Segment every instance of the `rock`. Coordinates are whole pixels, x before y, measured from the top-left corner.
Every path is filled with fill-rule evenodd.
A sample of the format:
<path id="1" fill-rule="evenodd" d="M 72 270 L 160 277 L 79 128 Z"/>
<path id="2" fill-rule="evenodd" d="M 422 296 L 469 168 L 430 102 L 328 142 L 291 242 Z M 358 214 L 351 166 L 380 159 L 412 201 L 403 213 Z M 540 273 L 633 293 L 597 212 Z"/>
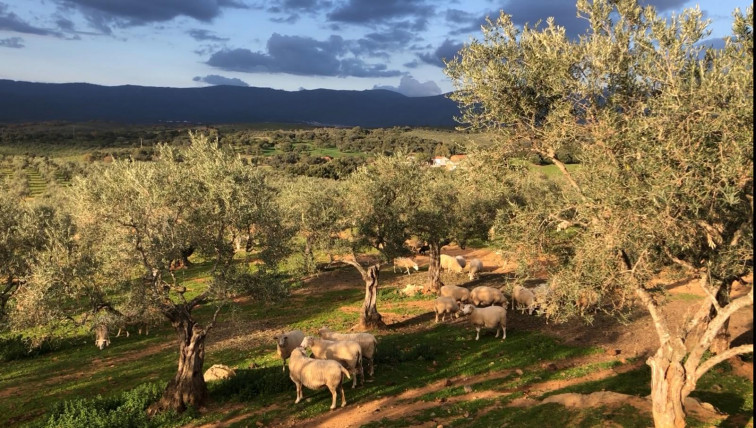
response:
<path id="1" fill-rule="evenodd" d="M 225 365 L 219 364 L 215 364 L 208 369 L 204 374 L 204 378 L 205 382 L 227 379 L 231 378 L 235 376 L 235 370 Z"/>
<path id="2" fill-rule="evenodd" d="M 255 424 L 255 425 L 259 427 L 263 427 L 264 425 L 264 423 L 260 421 L 256 421 Z"/>
<path id="3" fill-rule="evenodd" d="M 465 385 L 464 388 L 463 388 L 466 393 L 468 393 L 472 392 L 472 388 L 468 385 Z"/>
<path id="4" fill-rule="evenodd" d="M 445 383 L 444 384 L 445 387 L 451 386 L 452 385 L 452 381 L 450 379 L 446 379 Z"/>
<path id="5" fill-rule="evenodd" d="M 522 376 L 524 374 L 523 370 L 522 370 L 518 368 L 518 369 L 515 370 L 515 372 L 518 376 Z"/>

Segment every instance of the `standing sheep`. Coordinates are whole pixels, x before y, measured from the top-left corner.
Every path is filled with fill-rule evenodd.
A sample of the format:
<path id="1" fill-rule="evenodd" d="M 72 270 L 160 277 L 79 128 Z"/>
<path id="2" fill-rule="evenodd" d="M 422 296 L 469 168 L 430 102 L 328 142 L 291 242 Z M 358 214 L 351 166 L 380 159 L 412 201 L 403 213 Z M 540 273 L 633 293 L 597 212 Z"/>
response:
<path id="1" fill-rule="evenodd" d="M 483 270 L 483 264 L 479 259 L 475 258 L 471 260 L 467 263 L 466 271 L 467 269 L 469 273 L 469 280 L 473 280 L 479 277 L 479 273 Z"/>
<path id="2" fill-rule="evenodd" d="M 305 336 L 301 330 L 293 330 L 282 334 L 274 336 L 277 347 L 277 353 L 283 362 L 282 372 L 285 372 L 286 364 L 286 359 L 290 356 L 292 351 L 300 345 Z"/>
<path id="3" fill-rule="evenodd" d="M 316 338 L 312 336 L 306 336 L 301 344 L 301 348 L 310 348 L 313 357 L 319 359 L 325 359 L 336 360 L 350 372 L 354 376 L 352 388 L 356 387 L 358 373 L 362 378 L 361 385 L 364 385 L 364 372 L 362 362 L 362 351 L 360 345 L 354 341 L 335 341 Z"/>
<path id="4" fill-rule="evenodd" d="M 326 327 L 322 327 L 318 332 L 321 338 L 329 340 L 334 340 L 341 341 L 348 340 L 357 342 L 360 346 L 362 351 L 362 359 L 370 364 L 369 375 L 372 377 L 374 373 L 374 355 L 377 350 L 377 340 L 371 333 L 354 333 L 346 334 L 335 332 Z"/>
<path id="5" fill-rule="evenodd" d="M 337 388 L 341 390 L 342 400 L 341 408 L 346 405 L 345 396 L 343 388 L 343 374 L 349 379 L 351 374 L 339 363 L 333 360 L 320 360 L 306 357 L 304 348 L 298 347 L 291 351 L 289 362 L 290 378 L 295 383 L 297 391 L 297 397 L 294 404 L 299 403 L 303 397 L 302 390 L 302 385 L 314 390 L 326 386 L 330 391 L 332 395 L 332 401 L 331 410 L 335 409 L 337 397 Z"/>
<path id="6" fill-rule="evenodd" d="M 476 306 L 488 306 L 495 305 L 506 306 L 506 300 L 503 295 L 503 294 L 499 289 L 487 286 L 479 286 L 474 288 L 470 293 L 470 301 Z"/>
<path id="7" fill-rule="evenodd" d="M 440 265 L 443 270 L 447 271 L 451 271 L 455 273 L 463 273 L 463 267 L 456 258 L 445 254 L 440 254 Z"/>
<path id="8" fill-rule="evenodd" d="M 405 257 L 398 257 L 393 260 L 393 270 L 395 273 L 397 267 L 401 269 L 406 269 L 408 276 L 410 273 L 410 269 L 413 268 L 417 271 L 419 270 L 417 263 L 413 260 L 409 258 Z"/>
<path id="9" fill-rule="evenodd" d="M 102 351 L 104 347 L 109 346 L 110 343 L 108 326 L 104 324 L 99 324 L 95 326 L 95 345 Z"/>
<path id="10" fill-rule="evenodd" d="M 512 309 L 514 310 L 516 304 L 519 305 L 523 313 L 527 309 L 530 316 L 535 308 L 535 296 L 532 290 L 518 285 L 514 285 L 512 293 Z"/>
<path id="11" fill-rule="evenodd" d="M 466 288 L 454 285 L 445 285 L 440 288 L 440 296 L 450 297 L 454 298 L 458 302 L 468 302 L 470 295 L 470 291 Z"/>
<path id="12" fill-rule="evenodd" d="M 441 296 L 436 299 L 434 303 L 435 318 L 435 322 L 438 323 L 439 319 L 439 315 L 442 315 L 442 321 L 444 321 L 447 313 L 451 316 L 453 313 L 458 319 L 459 315 L 459 306 L 456 300 L 452 297 Z"/>
<path id="13" fill-rule="evenodd" d="M 477 308 L 471 304 L 466 304 L 462 309 L 462 313 L 465 315 L 470 315 L 470 321 L 473 326 L 475 326 L 477 334 L 475 340 L 479 340 L 480 332 L 481 328 L 492 328 L 496 330 L 496 338 L 499 334 L 499 328 L 501 328 L 503 341 L 506 337 L 506 308 L 499 306 L 491 306 L 483 308 Z"/>

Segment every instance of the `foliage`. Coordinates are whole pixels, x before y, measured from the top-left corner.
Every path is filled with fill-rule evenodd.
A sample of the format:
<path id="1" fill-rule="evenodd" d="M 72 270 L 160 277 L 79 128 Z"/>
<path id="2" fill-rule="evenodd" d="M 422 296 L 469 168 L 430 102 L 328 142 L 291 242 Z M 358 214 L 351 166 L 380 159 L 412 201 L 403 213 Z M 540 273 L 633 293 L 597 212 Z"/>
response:
<path id="1" fill-rule="evenodd" d="M 593 31 L 573 41 L 550 19 L 541 28 L 525 27 L 520 31 L 505 13 L 484 28 L 483 41 L 473 41 L 446 70 L 458 89 L 452 96 L 464 109 L 462 120 L 472 128 L 499 132 L 504 152 L 521 148 L 518 142 L 527 141 L 531 151 L 560 164 L 556 153 L 567 145 L 579 145 L 582 167 L 571 172 L 563 170 L 566 180 L 558 187 L 544 188 L 521 209 L 499 220 L 498 231 L 517 238 L 509 241 L 509 249 L 520 252 L 529 247 L 531 256 L 547 250 L 563 261 L 553 273 L 556 299 L 567 309 L 553 314 L 561 318 L 581 312 L 582 290 L 591 290 L 591 303 L 613 311 L 628 307 L 635 284 L 644 283 L 663 267 L 678 261 L 709 272 L 720 281 L 752 270 L 752 238 L 753 146 L 752 9 L 743 17 L 736 12 L 735 32 L 723 50 L 708 49 L 700 43 L 707 34 L 700 10 L 689 10 L 667 21 L 657 15 L 652 7 L 642 8 L 632 1 L 579 3 L 579 10 L 590 20 Z M 543 237 L 570 229 L 570 239 L 557 246 L 544 245 Z"/>
<path id="2" fill-rule="evenodd" d="M 141 385 L 129 391 L 124 392 L 117 396 L 109 397 L 98 396 L 91 399 L 76 399 L 62 402 L 55 405 L 51 411 L 45 426 L 58 428 L 99 427 L 105 428 L 116 427 L 128 428 L 179 426 L 188 422 L 193 418 L 192 413 L 188 412 L 179 417 L 175 413 L 167 412 L 153 418 L 148 417 L 146 410 L 149 405 L 160 397 L 163 388 L 159 384 L 152 383 Z"/>

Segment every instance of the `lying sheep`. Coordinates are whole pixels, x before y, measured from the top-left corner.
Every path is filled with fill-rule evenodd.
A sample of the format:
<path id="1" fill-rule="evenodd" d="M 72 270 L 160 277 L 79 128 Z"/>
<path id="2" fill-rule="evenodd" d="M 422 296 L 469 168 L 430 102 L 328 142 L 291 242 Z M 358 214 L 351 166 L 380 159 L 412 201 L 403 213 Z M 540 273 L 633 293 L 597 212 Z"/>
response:
<path id="1" fill-rule="evenodd" d="M 470 280 L 473 280 L 479 277 L 479 273 L 483 270 L 483 265 L 481 261 L 476 258 L 472 258 L 467 264 L 466 270 L 468 271 Z"/>
<path id="2" fill-rule="evenodd" d="M 466 288 L 454 285 L 445 285 L 440 288 L 440 296 L 451 297 L 458 302 L 468 302 L 470 295 L 470 291 Z"/>
<path id="3" fill-rule="evenodd" d="M 470 293 L 470 301 L 476 306 L 488 306 L 495 305 L 506 306 L 506 300 L 503 295 L 503 294 L 499 289 L 487 286 L 479 286 L 474 288 Z"/>
<path id="4" fill-rule="evenodd" d="M 516 304 L 519 305 L 523 313 L 527 309 L 530 316 L 535 308 L 535 296 L 532 290 L 518 285 L 514 285 L 512 293 L 512 309 L 514 310 Z"/>
<path id="5" fill-rule="evenodd" d="M 418 266 L 415 261 L 409 258 L 405 257 L 398 257 L 393 260 L 393 271 L 396 272 L 396 268 L 399 267 L 401 272 L 401 269 L 406 269 L 408 276 L 410 273 L 410 269 L 413 268 L 418 272 Z"/>
<path id="6" fill-rule="evenodd" d="M 371 333 L 354 333 L 346 334 L 335 332 L 326 327 L 323 327 L 318 331 L 321 338 L 329 340 L 349 340 L 357 342 L 361 346 L 363 360 L 369 364 L 369 375 L 372 377 L 374 373 L 374 355 L 377 350 L 377 340 Z"/>
<path id="7" fill-rule="evenodd" d="M 457 319 L 459 316 L 459 306 L 457 302 L 453 297 L 441 296 L 436 299 L 434 303 L 434 310 L 436 315 L 435 322 L 438 323 L 440 314 L 442 317 L 442 321 L 444 321 L 447 314 L 451 315 L 455 315 Z"/>
<path id="8" fill-rule="evenodd" d="M 295 404 L 300 402 L 303 396 L 302 391 L 302 385 L 314 390 L 326 386 L 330 391 L 332 395 L 332 401 L 331 410 L 335 409 L 337 397 L 337 388 L 341 390 L 342 400 L 341 408 L 346 405 L 345 396 L 343 388 L 343 374 L 349 379 L 351 374 L 339 363 L 333 360 L 320 360 L 306 357 L 304 348 L 300 347 L 296 347 L 291 352 L 289 362 L 290 378 L 295 383 L 297 391 L 297 396 Z"/>
<path id="9" fill-rule="evenodd" d="M 473 326 L 475 326 L 477 334 L 475 340 L 479 340 L 480 332 L 481 328 L 492 328 L 496 330 L 496 338 L 499 334 L 499 327 L 502 331 L 502 340 L 506 339 L 506 308 L 499 306 L 491 306 L 483 308 L 477 308 L 471 304 L 466 304 L 462 309 L 462 313 L 465 315 L 470 315 L 470 321 Z"/>
<path id="10" fill-rule="evenodd" d="M 463 273 L 463 267 L 456 258 L 445 254 L 440 254 L 440 265 L 443 270 L 450 271 L 456 273 Z"/>
<path id="11" fill-rule="evenodd" d="M 459 255 L 457 256 L 455 256 L 455 258 L 463 269 L 465 268 L 466 264 L 466 260 L 463 256 Z"/>
<path id="12" fill-rule="evenodd" d="M 301 330 L 293 330 L 282 334 L 274 336 L 277 346 L 277 353 L 283 362 L 282 372 L 285 372 L 286 364 L 286 360 L 290 355 L 292 351 L 300 345 L 305 336 Z"/>
<path id="13" fill-rule="evenodd" d="M 350 372 L 354 376 L 352 388 L 356 387 L 358 373 L 362 378 L 361 385 L 364 385 L 364 372 L 362 362 L 362 351 L 360 346 L 357 342 L 349 340 L 345 341 L 336 341 L 316 338 L 313 336 L 306 336 L 302 342 L 301 347 L 307 349 L 311 349 L 313 358 L 336 360 Z"/>

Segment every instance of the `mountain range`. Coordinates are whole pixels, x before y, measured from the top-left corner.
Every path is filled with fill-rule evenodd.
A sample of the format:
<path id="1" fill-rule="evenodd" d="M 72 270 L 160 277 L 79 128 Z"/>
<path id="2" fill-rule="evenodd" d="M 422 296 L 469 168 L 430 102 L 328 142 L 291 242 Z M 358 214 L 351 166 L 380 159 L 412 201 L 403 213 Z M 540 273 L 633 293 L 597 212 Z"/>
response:
<path id="1" fill-rule="evenodd" d="M 352 91 L 319 89 L 313 90 L 287 91 L 256 87 L 216 86 L 196 88 L 176 88 L 133 86 L 104 86 L 82 83 L 36 83 L 0 79 L 0 123 L 42 122 L 58 120 L 76 122 L 96 120 L 135 124 L 170 122 L 210 123 L 253 123 L 268 122 L 313 124 L 325 126 L 351 126 L 374 127 L 410 126 L 449 127 L 455 125 L 454 117 L 460 114 L 455 102 L 443 95 L 427 97 L 409 97 L 387 90 Z"/>

